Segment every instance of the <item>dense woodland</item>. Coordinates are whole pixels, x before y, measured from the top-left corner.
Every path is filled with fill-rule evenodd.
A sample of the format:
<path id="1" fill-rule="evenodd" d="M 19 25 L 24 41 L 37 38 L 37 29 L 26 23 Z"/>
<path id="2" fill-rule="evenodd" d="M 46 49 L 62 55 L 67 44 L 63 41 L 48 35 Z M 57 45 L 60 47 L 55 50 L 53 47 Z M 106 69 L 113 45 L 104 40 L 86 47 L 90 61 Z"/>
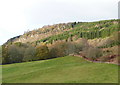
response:
<path id="1" fill-rule="evenodd" d="M 23 62 L 33 61 L 49 59 L 53 58 L 62 57 L 69 55 L 76 55 L 81 56 L 92 61 L 111 62 L 118 63 L 118 56 L 120 56 L 118 53 L 118 48 L 120 44 L 120 42 L 118 38 L 119 36 L 120 30 L 118 26 L 118 20 L 103 20 L 105 21 L 89 22 L 75 22 L 59 24 L 49 26 L 45 26 L 42 28 L 37 29 L 32 31 L 25 32 L 23 35 L 13 38 L 9 40 L 4 44 L 2 46 L 2 64 L 18 63 Z M 32 39 L 31 36 L 34 36 Z M 24 41 L 22 40 L 24 37 Z M 37 38 L 35 37 L 36 35 L 37 37 Z"/>

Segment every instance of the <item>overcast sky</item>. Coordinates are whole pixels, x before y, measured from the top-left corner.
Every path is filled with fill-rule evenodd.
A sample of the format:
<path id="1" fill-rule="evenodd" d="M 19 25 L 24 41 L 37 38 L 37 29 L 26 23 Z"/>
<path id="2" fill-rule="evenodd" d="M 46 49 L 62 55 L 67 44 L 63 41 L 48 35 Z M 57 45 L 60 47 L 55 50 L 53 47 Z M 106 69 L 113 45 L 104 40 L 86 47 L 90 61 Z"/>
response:
<path id="1" fill-rule="evenodd" d="M 23 31 L 32 30 L 38 28 L 39 28 L 45 25 L 49 25 L 59 23 L 69 22 L 76 21 L 95 21 L 113 19 L 117 19 L 118 17 L 118 1 L 120 0 L 0 0 L 0 45 L 7 41 L 8 39 L 18 35 L 21 35 L 25 32 Z"/>

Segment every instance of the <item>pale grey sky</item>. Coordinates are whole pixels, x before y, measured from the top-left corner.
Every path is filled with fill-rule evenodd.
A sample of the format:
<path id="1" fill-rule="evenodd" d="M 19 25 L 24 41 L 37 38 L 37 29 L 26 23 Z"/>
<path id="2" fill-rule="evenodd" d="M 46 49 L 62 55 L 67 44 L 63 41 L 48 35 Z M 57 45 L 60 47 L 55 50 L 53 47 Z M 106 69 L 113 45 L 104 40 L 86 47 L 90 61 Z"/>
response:
<path id="1" fill-rule="evenodd" d="M 120 0 L 0 0 L 0 45 L 7 41 L 8 39 L 18 35 L 21 35 L 25 32 L 23 31 L 31 30 L 42 27 L 44 25 L 49 25 L 59 23 L 69 22 L 76 21 L 95 21 L 113 19 L 117 19 L 118 17 L 118 1 Z"/>

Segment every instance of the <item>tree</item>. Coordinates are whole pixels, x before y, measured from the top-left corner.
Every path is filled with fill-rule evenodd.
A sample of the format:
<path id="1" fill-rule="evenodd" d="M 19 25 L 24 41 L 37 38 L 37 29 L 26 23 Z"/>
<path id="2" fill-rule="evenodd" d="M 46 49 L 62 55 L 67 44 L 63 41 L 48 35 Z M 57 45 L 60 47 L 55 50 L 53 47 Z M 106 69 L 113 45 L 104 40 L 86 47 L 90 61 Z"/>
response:
<path id="1" fill-rule="evenodd" d="M 8 47 L 4 45 L 2 45 L 2 64 L 4 64 L 8 62 L 8 57 L 7 59 L 8 53 Z"/>
<path id="2" fill-rule="evenodd" d="M 35 49 L 33 46 L 28 46 L 30 47 L 26 48 L 24 55 L 23 61 L 30 61 L 35 60 L 35 54 L 36 50 Z"/>
<path id="3" fill-rule="evenodd" d="M 51 45 L 53 46 L 49 47 L 50 49 L 50 53 L 51 57 L 62 57 L 68 55 L 70 52 L 71 45 L 70 42 L 60 41 L 57 42 Z"/>
<path id="4" fill-rule="evenodd" d="M 24 56 L 25 48 L 16 46 L 17 45 L 11 45 L 8 49 L 8 56 L 5 57 L 9 57 L 8 58 L 9 61 L 7 62 L 11 63 L 15 63 L 22 62 L 22 60 Z"/>
<path id="5" fill-rule="evenodd" d="M 41 59 L 47 59 L 49 55 L 49 50 L 47 46 L 45 45 L 41 45 L 37 47 L 36 50 L 36 59 L 40 60 Z"/>

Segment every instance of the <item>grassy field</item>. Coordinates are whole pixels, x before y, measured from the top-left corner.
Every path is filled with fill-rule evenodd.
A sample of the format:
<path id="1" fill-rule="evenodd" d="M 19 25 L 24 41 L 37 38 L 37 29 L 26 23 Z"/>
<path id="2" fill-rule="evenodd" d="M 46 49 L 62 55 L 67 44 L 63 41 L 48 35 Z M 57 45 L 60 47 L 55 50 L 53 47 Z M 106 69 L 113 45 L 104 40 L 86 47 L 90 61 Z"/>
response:
<path id="1" fill-rule="evenodd" d="M 7 65 L 3 65 L 3 83 L 117 83 L 118 81 L 118 67 L 117 65 L 101 63 L 94 63 L 86 61 L 83 59 L 78 57 L 72 56 L 65 56 L 67 57 L 62 57 L 48 60 L 38 61 L 29 62 L 12 64 Z"/>

